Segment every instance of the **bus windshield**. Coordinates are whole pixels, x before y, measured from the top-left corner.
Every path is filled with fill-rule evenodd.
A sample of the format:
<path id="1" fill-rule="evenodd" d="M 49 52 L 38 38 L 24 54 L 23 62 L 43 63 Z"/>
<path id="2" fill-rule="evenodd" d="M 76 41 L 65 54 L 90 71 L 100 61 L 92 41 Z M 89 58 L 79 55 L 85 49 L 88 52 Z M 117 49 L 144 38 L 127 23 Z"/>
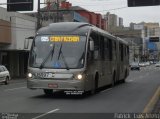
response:
<path id="1" fill-rule="evenodd" d="M 32 47 L 30 55 L 29 64 L 30 67 L 38 68 L 42 68 L 61 69 L 70 69 L 83 68 L 85 57 L 84 59 L 85 54 L 86 38 L 86 36 L 64 35 L 66 36 L 62 35 L 58 36 L 58 35 L 55 36 L 51 35 L 48 35 L 44 36 L 37 36 L 34 41 Z"/>

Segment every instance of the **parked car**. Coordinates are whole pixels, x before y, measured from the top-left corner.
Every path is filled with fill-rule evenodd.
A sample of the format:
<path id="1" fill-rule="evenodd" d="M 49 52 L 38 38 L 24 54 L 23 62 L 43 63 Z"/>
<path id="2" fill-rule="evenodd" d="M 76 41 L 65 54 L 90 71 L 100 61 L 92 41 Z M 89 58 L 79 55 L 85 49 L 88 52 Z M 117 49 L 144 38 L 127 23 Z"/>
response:
<path id="1" fill-rule="evenodd" d="M 140 67 L 138 62 L 132 62 L 130 68 L 132 70 L 140 70 Z"/>
<path id="2" fill-rule="evenodd" d="M 155 62 L 151 61 L 150 60 L 150 64 L 153 64 Z"/>
<path id="3" fill-rule="evenodd" d="M 145 63 L 146 66 L 150 66 L 150 62 L 148 61 L 146 62 Z"/>
<path id="4" fill-rule="evenodd" d="M 139 65 L 141 67 L 145 67 L 146 66 L 145 62 L 140 62 Z"/>
<path id="5" fill-rule="evenodd" d="M 160 67 L 160 62 L 158 62 L 154 65 L 157 67 Z"/>
<path id="6" fill-rule="evenodd" d="M 0 82 L 6 83 L 4 84 L 7 85 L 10 79 L 10 74 L 6 67 L 2 65 L 0 65 Z"/>

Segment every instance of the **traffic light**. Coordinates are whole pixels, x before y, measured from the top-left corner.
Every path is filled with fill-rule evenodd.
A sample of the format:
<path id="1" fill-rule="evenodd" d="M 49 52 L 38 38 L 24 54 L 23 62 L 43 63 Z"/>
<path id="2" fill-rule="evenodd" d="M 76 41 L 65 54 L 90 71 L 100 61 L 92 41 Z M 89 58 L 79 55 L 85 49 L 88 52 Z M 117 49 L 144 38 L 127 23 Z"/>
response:
<path id="1" fill-rule="evenodd" d="M 145 6 L 151 6 L 160 5 L 160 0 L 128 0 L 128 7 L 132 7 Z"/>
<path id="2" fill-rule="evenodd" d="M 149 42 L 159 42 L 160 41 L 160 37 L 150 37 L 149 40 Z"/>
<path id="3" fill-rule="evenodd" d="M 7 11 L 32 11 L 33 9 L 33 0 L 7 0 Z"/>

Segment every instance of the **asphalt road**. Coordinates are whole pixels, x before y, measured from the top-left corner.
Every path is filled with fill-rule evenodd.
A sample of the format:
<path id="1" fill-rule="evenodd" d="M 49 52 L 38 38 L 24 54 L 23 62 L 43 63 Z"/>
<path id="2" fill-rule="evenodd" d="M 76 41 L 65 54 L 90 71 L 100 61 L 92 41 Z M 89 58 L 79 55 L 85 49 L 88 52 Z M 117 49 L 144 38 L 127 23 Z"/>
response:
<path id="1" fill-rule="evenodd" d="M 157 88 L 160 84 L 160 69 L 153 66 L 143 67 L 140 71 L 130 71 L 130 74 L 126 81 L 126 83 L 122 83 L 115 86 L 116 87 L 106 89 L 95 95 L 92 95 L 81 98 L 76 96 L 68 96 L 61 94 L 57 93 L 54 95 L 49 97 L 44 95 L 43 90 L 31 90 L 26 88 L 26 80 L 17 80 L 13 81 L 8 85 L 0 84 L 0 112 L 3 114 L 0 114 L 0 119 L 9 116 L 20 117 L 21 114 L 23 114 L 20 119 L 27 119 L 32 118 L 37 119 L 48 118 L 55 113 L 61 114 L 65 114 L 70 113 L 68 114 L 81 113 L 89 114 L 112 113 L 141 113 L 144 109 L 147 104 L 150 100 Z M 92 115 L 91 118 L 94 119 L 95 116 Z"/>

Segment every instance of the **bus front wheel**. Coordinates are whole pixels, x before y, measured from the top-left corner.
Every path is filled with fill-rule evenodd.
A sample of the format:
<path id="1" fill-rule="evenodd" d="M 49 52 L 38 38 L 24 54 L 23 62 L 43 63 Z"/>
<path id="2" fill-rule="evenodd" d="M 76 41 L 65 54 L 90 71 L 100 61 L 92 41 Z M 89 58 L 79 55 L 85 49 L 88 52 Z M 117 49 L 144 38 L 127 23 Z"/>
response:
<path id="1" fill-rule="evenodd" d="M 98 82 L 99 76 L 100 75 L 96 74 L 94 82 L 94 86 L 92 90 L 91 89 L 91 94 L 95 94 L 99 92 L 98 87 Z"/>
<path id="2" fill-rule="evenodd" d="M 51 89 L 43 89 L 43 90 L 46 96 L 47 94 L 49 96 L 53 94 L 53 90 Z"/>
<path id="3" fill-rule="evenodd" d="M 114 87 L 116 83 L 116 73 L 114 71 L 112 80 L 111 84 L 113 88 Z"/>

